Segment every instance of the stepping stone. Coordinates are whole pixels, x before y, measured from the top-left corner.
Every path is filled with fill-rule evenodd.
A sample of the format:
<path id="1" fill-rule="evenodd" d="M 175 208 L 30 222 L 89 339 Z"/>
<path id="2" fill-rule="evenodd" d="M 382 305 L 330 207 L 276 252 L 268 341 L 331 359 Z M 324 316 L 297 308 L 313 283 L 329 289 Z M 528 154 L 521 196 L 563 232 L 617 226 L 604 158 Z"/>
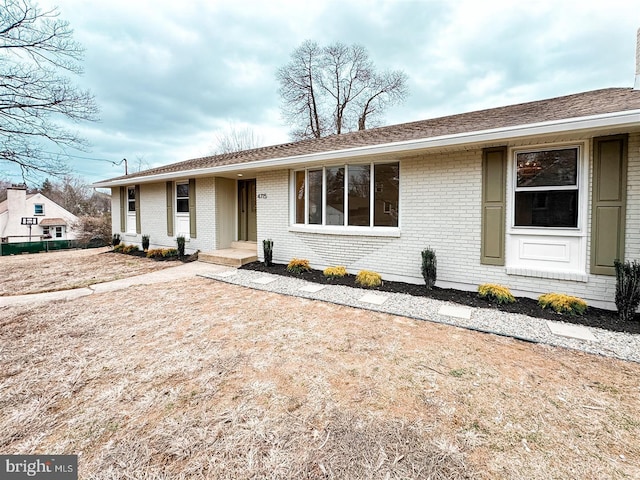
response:
<path id="1" fill-rule="evenodd" d="M 379 305 L 383 304 L 388 298 L 387 296 L 375 294 L 373 293 L 368 293 L 359 299 L 362 302 L 374 304 Z"/>
<path id="2" fill-rule="evenodd" d="M 441 315 L 458 318 L 465 319 L 471 319 L 472 308 L 454 306 L 448 305 L 442 305 L 438 312 Z"/>
<path id="3" fill-rule="evenodd" d="M 299 288 L 298 291 L 306 292 L 311 293 L 315 293 L 320 291 L 324 289 L 325 287 L 324 285 L 310 284 Z"/>
<path id="4" fill-rule="evenodd" d="M 259 284 L 266 285 L 275 281 L 277 279 L 273 277 L 260 277 L 262 278 L 253 279 L 252 282 L 255 283 Z"/>
<path id="5" fill-rule="evenodd" d="M 565 337 L 589 341 L 597 342 L 598 340 L 591 332 L 588 328 L 581 326 L 551 321 L 546 321 L 548 327 L 553 334 Z"/>
<path id="6" fill-rule="evenodd" d="M 229 277 L 233 276 L 237 274 L 237 270 L 229 270 L 231 271 L 227 271 L 214 274 L 219 277 Z"/>

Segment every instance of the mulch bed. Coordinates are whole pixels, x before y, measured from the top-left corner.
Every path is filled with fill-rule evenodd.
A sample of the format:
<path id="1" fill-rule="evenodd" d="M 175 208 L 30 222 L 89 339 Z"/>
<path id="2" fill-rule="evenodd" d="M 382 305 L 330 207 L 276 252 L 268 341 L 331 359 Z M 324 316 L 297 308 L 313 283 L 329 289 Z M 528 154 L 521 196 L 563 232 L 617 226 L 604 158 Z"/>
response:
<path id="1" fill-rule="evenodd" d="M 580 325 L 605 329 L 612 331 L 640 334 L 640 315 L 636 314 L 634 322 L 624 322 L 619 319 L 617 312 L 593 307 L 589 307 L 586 313 L 581 316 L 562 315 L 550 310 L 539 307 L 536 300 L 519 296 L 514 304 L 499 305 L 478 297 L 477 293 L 436 287 L 428 291 L 425 286 L 400 282 L 384 281 L 382 285 L 371 290 L 395 293 L 403 293 L 415 296 L 427 297 L 438 300 L 454 302 L 465 306 L 496 309 L 505 312 L 521 314 L 544 319 L 555 320 Z M 357 288 L 364 288 L 355 283 L 355 275 L 350 275 L 340 278 L 331 279 L 324 276 L 321 270 L 313 270 L 300 274 L 288 272 L 285 264 L 277 264 L 267 267 L 261 262 L 252 262 L 240 268 L 291 277 L 299 278 L 316 283 L 330 285 L 342 285 Z"/>

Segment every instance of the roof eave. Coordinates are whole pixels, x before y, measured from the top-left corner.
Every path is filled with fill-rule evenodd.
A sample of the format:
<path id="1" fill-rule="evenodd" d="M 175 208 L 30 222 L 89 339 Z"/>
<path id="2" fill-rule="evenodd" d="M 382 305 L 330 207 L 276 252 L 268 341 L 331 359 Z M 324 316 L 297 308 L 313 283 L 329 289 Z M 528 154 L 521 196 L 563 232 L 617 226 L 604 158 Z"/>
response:
<path id="1" fill-rule="evenodd" d="M 375 145 L 284 157 L 203 168 L 199 168 L 159 174 L 110 180 L 94 183 L 94 188 L 105 188 L 144 183 L 154 183 L 173 179 L 226 174 L 248 169 L 257 170 L 279 168 L 295 165 L 318 162 L 415 151 L 446 147 L 479 144 L 532 136 L 574 132 L 616 127 L 640 126 L 640 110 L 630 110 L 597 115 L 557 120 L 447 135 Z"/>

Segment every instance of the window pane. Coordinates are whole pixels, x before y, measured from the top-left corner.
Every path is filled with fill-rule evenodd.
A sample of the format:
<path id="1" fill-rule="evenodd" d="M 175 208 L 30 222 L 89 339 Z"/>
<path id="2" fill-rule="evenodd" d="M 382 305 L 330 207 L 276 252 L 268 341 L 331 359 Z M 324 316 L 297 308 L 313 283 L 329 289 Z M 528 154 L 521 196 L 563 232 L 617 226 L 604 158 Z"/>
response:
<path id="1" fill-rule="evenodd" d="M 326 225 L 344 225 L 344 167 L 331 167 L 326 169 Z"/>
<path id="2" fill-rule="evenodd" d="M 370 226 L 370 165 L 354 165 L 348 167 L 348 224 L 352 226 Z"/>
<path id="3" fill-rule="evenodd" d="M 317 225 L 322 223 L 322 170 L 308 170 L 308 186 L 309 190 L 308 194 L 309 210 L 309 218 L 308 223 Z"/>
<path id="4" fill-rule="evenodd" d="M 556 186 L 575 186 L 577 181 L 577 166 L 578 148 L 534 152 L 525 152 L 517 154 L 517 187 L 523 187 Z"/>
<path id="5" fill-rule="evenodd" d="M 128 211 L 130 212 L 134 212 L 136 211 L 135 204 L 135 200 L 132 200 L 128 201 Z"/>
<path id="6" fill-rule="evenodd" d="M 177 212 L 180 213 L 185 213 L 189 212 L 189 199 L 178 198 L 177 201 Z"/>
<path id="7" fill-rule="evenodd" d="M 177 197 L 189 197 L 189 185 L 190 184 L 187 183 L 183 184 L 177 184 L 176 187 L 177 193 Z"/>
<path id="8" fill-rule="evenodd" d="M 296 179 L 296 190 L 295 207 L 296 211 L 295 218 L 296 218 L 295 222 L 298 224 L 305 224 L 305 171 L 299 171 L 295 173 Z"/>
<path id="9" fill-rule="evenodd" d="M 34 207 L 34 214 L 37 215 L 42 215 L 44 212 L 44 206 L 41 204 L 35 204 Z"/>
<path id="10" fill-rule="evenodd" d="M 133 187 L 129 187 L 128 190 L 128 199 L 131 200 L 135 200 L 135 188 Z"/>
<path id="11" fill-rule="evenodd" d="M 578 190 L 557 190 L 555 191 L 524 191 L 516 192 L 515 199 L 515 226 L 521 226 L 546 227 L 577 227 L 577 218 Z"/>
<path id="12" fill-rule="evenodd" d="M 398 223 L 399 176 L 399 163 L 391 164 L 378 164 L 374 165 L 374 183 L 375 187 L 374 200 L 374 226 L 386 226 L 397 227 Z"/>

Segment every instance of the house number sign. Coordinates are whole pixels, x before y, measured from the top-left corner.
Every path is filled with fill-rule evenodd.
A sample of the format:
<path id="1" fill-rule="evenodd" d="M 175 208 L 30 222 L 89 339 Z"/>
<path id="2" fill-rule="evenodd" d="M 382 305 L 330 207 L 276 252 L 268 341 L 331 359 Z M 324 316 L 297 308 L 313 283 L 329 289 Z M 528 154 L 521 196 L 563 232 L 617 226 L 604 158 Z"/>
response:
<path id="1" fill-rule="evenodd" d="M 260 199 L 265 199 L 267 198 L 267 194 L 265 193 L 261 193 L 257 195 L 257 198 Z"/>

